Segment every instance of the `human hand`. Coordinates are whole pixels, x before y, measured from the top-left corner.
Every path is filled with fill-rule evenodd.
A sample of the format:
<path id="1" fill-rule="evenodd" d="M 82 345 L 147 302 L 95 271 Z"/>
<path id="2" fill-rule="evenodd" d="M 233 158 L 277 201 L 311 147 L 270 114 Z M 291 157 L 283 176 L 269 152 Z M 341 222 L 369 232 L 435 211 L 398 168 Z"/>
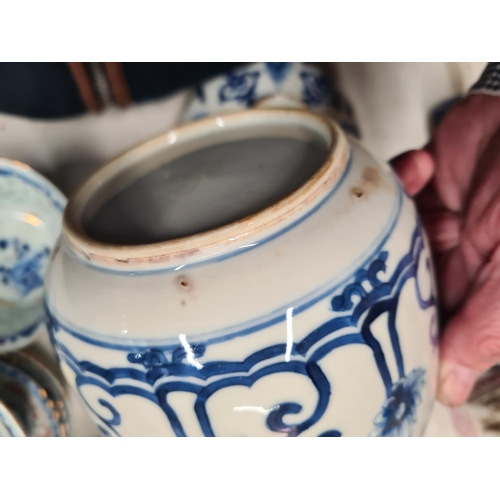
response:
<path id="1" fill-rule="evenodd" d="M 394 159 L 392 163 L 408 194 L 414 198 L 429 239 L 435 263 L 442 328 L 438 398 L 444 405 L 457 406 L 465 402 L 480 374 L 500 362 L 500 97 L 478 94 L 469 96 L 452 108 L 439 125 L 426 149 L 407 152 Z"/>

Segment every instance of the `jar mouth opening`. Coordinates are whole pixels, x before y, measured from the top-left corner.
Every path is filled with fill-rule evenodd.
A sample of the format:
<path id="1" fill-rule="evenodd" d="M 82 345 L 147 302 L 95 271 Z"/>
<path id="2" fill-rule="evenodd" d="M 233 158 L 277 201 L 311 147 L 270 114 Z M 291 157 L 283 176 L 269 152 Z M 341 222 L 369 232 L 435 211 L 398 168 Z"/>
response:
<path id="1" fill-rule="evenodd" d="M 248 240 L 319 200 L 334 187 L 346 168 L 348 153 L 347 141 L 341 129 L 328 119 L 307 111 L 284 109 L 260 109 L 207 118 L 182 126 L 138 146 L 121 155 L 101 168 L 82 185 L 69 201 L 64 214 L 63 233 L 71 248 L 79 254 L 97 265 L 126 268 L 132 265 L 158 265 L 204 254 L 215 247 L 227 246 L 236 241 Z M 267 206 L 234 221 L 180 237 L 136 244 L 125 244 L 102 241 L 89 231 L 88 221 L 99 215 L 99 210 L 115 196 L 123 192 L 148 175 L 156 173 L 163 165 L 209 147 L 250 139 L 264 139 L 269 137 L 296 140 L 310 140 L 320 144 L 324 151 L 318 166 L 311 175 L 285 195 Z"/>

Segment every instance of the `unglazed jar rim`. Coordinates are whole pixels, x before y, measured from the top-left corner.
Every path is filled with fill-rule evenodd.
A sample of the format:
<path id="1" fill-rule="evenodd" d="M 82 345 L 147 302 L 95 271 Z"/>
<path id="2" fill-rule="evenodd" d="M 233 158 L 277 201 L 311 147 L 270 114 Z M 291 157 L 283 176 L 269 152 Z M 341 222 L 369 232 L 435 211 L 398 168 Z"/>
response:
<path id="1" fill-rule="evenodd" d="M 290 216 L 309 207 L 328 193 L 337 183 L 346 169 L 349 153 L 347 140 L 342 130 L 329 119 L 309 111 L 286 109 L 254 109 L 210 117 L 183 125 L 131 149 L 119 156 L 102 167 L 83 183 L 70 199 L 64 213 L 63 222 L 63 234 L 72 249 L 96 265 L 124 269 L 131 265 L 163 264 L 178 259 L 185 259 L 205 252 L 210 249 L 248 238 L 274 226 Z M 118 245 L 101 242 L 91 237 L 85 232 L 82 222 L 84 213 L 96 190 L 111 184 L 119 173 L 139 167 L 141 162 L 168 147 L 188 142 L 204 132 L 208 134 L 222 128 L 227 129 L 239 126 L 264 124 L 279 120 L 294 120 L 300 121 L 301 125 L 327 137 L 329 142 L 323 163 L 307 181 L 277 202 L 264 209 L 234 222 L 188 236 L 154 243 L 131 245 Z"/>

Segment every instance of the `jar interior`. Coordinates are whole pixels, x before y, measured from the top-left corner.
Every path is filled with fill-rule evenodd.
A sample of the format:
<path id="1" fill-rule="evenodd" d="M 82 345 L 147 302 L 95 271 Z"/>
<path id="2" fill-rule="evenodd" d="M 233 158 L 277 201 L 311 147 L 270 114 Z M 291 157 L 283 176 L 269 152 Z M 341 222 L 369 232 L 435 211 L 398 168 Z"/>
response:
<path id="1" fill-rule="evenodd" d="M 186 237 L 232 223 L 266 209 L 294 192 L 314 175 L 325 162 L 331 141 L 324 132 L 292 121 L 260 124 L 235 129 L 216 127 L 201 136 L 186 139 L 180 144 L 172 144 L 151 152 L 149 156 L 129 165 L 114 177 L 90 200 L 83 212 L 82 227 L 89 237 L 100 242 L 116 245 L 140 245 L 166 241 Z"/>

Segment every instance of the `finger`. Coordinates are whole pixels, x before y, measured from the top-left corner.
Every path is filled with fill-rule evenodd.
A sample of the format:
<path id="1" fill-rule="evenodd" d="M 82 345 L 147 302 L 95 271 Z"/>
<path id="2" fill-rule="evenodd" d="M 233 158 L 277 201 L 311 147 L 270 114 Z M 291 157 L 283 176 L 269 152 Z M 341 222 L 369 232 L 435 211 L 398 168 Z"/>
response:
<path id="1" fill-rule="evenodd" d="M 456 214 L 443 210 L 437 210 L 435 211 L 422 211 L 421 218 L 428 236 L 430 245 L 434 253 L 439 253 L 451 250 L 459 244 L 460 240 L 460 219 Z"/>
<path id="2" fill-rule="evenodd" d="M 500 299 L 500 267 L 496 262 L 484 268 L 479 279 L 484 277 L 485 281 L 472 290 L 466 301 L 459 311 L 445 326 L 440 350 L 441 362 L 438 392 L 438 399 L 444 404 L 451 406 L 459 406 L 466 401 L 480 374 L 500 362 L 500 310 L 498 306 Z"/>
<path id="3" fill-rule="evenodd" d="M 434 255 L 437 282 L 439 294 L 440 315 L 442 320 L 446 321 L 458 313 L 471 289 L 471 282 L 469 277 L 466 272 L 466 264 L 463 253 L 460 247 Z"/>
<path id="4" fill-rule="evenodd" d="M 451 212 L 446 206 L 441 199 L 439 194 L 436 189 L 435 183 L 436 177 L 434 176 L 433 178 L 414 198 L 420 213 L 426 212 L 445 211 Z"/>
<path id="5" fill-rule="evenodd" d="M 402 154 L 393 159 L 391 163 L 404 187 L 407 193 L 411 196 L 418 194 L 431 178 L 434 172 L 434 162 L 432 157 L 427 151 L 421 150 L 414 150 Z"/>

